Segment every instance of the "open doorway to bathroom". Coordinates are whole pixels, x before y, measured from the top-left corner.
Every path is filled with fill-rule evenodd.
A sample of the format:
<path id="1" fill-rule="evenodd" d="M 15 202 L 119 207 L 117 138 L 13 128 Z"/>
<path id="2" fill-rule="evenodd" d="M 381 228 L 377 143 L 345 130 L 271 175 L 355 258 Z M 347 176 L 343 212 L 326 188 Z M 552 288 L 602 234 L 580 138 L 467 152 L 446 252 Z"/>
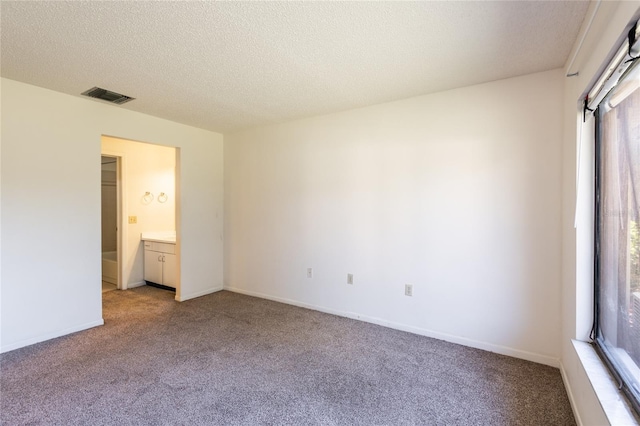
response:
<path id="1" fill-rule="evenodd" d="M 120 288 L 120 274 L 118 250 L 119 244 L 120 214 L 120 157 L 103 155 L 101 157 L 101 198 L 102 272 L 102 293 Z"/>
<path id="2" fill-rule="evenodd" d="M 117 199 L 116 224 L 116 267 L 118 271 L 117 289 L 125 290 L 144 285 L 155 285 L 176 293 L 176 298 L 180 293 L 180 261 L 179 238 L 177 238 L 177 212 L 179 211 L 177 173 L 179 158 L 179 150 L 173 147 L 129 140 L 103 135 L 101 139 L 101 152 L 104 159 L 116 160 L 115 175 Z M 105 257 L 113 257 L 112 250 L 114 246 L 111 232 L 113 221 L 105 209 L 109 201 L 105 200 L 105 188 L 108 193 L 111 189 L 108 182 L 103 188 L 103 266 L 109 262 Z M 103 267 L 103 281 L 109 282 L 104 275 L 105 268 Z"/>

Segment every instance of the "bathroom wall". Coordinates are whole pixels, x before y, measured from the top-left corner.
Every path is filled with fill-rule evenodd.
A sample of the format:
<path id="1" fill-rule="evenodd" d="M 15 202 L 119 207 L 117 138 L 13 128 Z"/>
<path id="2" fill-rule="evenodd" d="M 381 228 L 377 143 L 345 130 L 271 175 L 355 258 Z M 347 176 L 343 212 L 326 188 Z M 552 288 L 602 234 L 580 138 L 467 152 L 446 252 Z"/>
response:
<path id="1" fill-rule="evenodd" d="M 117 250 L 117 191 L 116 178 L 117 180 L 116 170 L 117 166 L 115 158 L 102 157 L 102 161 L 101 208 L 102 236 L 102 252 L 111 252 Z"/>
<path id="2" fill-rule="evenodd" d="M 123 222 L 124 257 L 123 262 L 123 280 L 128 288 L 144 285 L 143 256 L 143 247 L 140 240 L 140 234 L 144 232 L 175 231 L 175 201 L 176 197 L 175 184 L 176 156 L 175 148 L 137 142 L 105 136 L 102 140 L 102 153 L 122 157 Z M 165 202 L 160 202 L 159 197 L 161 193 L 165 193 L 167 198 Z M 137 223 L 129 223 L 129 217 L 135 217 Z M 145 201 L 144 196 L 147 191 L 151 196 Z"/>

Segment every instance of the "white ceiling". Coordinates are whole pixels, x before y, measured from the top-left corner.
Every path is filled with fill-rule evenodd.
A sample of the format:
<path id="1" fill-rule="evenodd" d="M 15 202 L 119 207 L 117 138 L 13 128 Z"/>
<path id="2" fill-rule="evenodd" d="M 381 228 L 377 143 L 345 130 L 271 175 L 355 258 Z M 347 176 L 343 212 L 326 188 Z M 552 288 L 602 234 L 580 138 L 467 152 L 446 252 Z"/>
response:
<path id="1" fill-rule="evenodd" d="M 561 67 L 566 62 L 588 7 L 587 1 L 340 2 L 212 2 L 54 1 L 28 2 L 1 1 L 1 73 L 4 77 L 74 95 L 96 86 L 137 98 L 121 107 L 214 131 L 224 132 L 333 112 Z"/>

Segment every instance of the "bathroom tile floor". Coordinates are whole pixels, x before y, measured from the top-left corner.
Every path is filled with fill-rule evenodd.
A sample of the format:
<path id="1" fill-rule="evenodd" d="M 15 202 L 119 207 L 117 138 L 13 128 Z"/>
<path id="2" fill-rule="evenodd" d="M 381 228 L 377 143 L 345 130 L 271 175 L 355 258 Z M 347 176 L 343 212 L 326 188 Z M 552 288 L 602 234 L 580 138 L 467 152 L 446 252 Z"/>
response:
<path id="1" fill-rule="evenodd" d="M 102 281 L 102 293 L 108 292 L 109 291 L 116 290 L 117 288 L 115 284 L 109 283 L 105 281 Z"/>

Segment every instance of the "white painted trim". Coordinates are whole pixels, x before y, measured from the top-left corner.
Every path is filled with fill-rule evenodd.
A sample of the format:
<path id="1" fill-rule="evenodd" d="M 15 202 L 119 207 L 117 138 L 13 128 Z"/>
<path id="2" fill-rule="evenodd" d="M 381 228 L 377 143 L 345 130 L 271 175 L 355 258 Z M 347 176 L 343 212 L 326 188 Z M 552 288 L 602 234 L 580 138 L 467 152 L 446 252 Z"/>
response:
<path id="1" fill-rule="evenodd" d="M 98 326 L 104 325 L 104 320 L 100 318 L 100 320 L 87 323 L 45 334 L 31 338 L 22 340 L 0 347 L 0 353 L 3 353 L 52 339 L 88 329 Z"/>
<path id="2" fill-rule="evenodd" d="M 176 293 L 175 300 L 180 301 L 187 299 L 182 296 L 181 275 L 182 271 L 181 266 L 182 262 L 181 245 L 181 232 L 182 228 L 181 223 L 182 214 L 181 203 L 182 198 L 181 183 L 182 170 L 181 165 L 181 147 L 174 147 L 175 162 L 174 177 L 175 204 L 174 207 L 174 220 L 175 218 L 174 228 L 176 232 L 176 243 L 175 247 L 176 263 L 176 278 Z"/>
<path id="3" fill-rule="evenodd" d="M 574 417 L 578 426 L 583 426 L 584 423 L 582 422 L 577 406 L 573 392 L 567 375 L 563 363 L 561 362 L 559 367 L 564 386 L 568 396 Z"/>
<path id="4" fill-rule="evenodd" d="M 181 295 L 176 294 L 175 300 L 180 302 L 210 294 L 224 290 L 225 289 L 222 286 L 208 289 L 202 291 L 189 294 L 185 295 L 186 294 L 179 294 Z"/>
<path id="5" fill-rule="evenodd" d="M 112 284 L 116 285 L 117 288 L 117 279 L 114 280 L 113 278 L 103 275 L 102 276 L 102 281 Z"/>
<path id="6" fill-rule="evenodd" d="M 127 210 L 126 199 L 126 189 L 124 184 L 126 181 L 126 158 L 124 153 L 101 148 L 101 155 L 113 157 L 117 159 L 117 173 L 116 177 L 117 187 L 117 258 L 118 270 L 117 274 L 118 280 L 117 287 L 121 290 L 125 290 L 130 287 L 127 282 L 129 278 L 128 274 L 124 274 L 124 259 L 127 259 L 126 254 L 127 228 L 124 222 L 124 214 Z M 101 135 L 101 145 L 102 140 L 105 135 Z"/>
<path id="7" fill-rule="evenodd" d="M 572 58 L 567 67 L 565 73 L 567 77 L 573 76 L 571 70 L 582 48 L 584 42 L 590 30 L 592 25 L 600 6 L 602 0 L 597 0 L 594 6 L 590 15 L 590 18 L 584 31 L 580 37 L 579 42 L 576 48 L 571 57 Z M 580 71 L 577 69 L 576 74 Z"/>
<path id="8" fill-rule="evenodd" d="M 288 304 L 322 312 L 375 324 L 394 329 L 437 339 L 479 349 L 547 365 L 557 368 L 560 366 L 560 360 L 556 358 L 484 342 L 412 326 L 367 316 L 352 312 L 345 312 L 284 298 L 267 295 L 262 293 L 245 290 L 231 286 L 225 286 L 224 290 Z"/>
<path id="9" fill-rule="evenodd" d="M 611 425 L 636 425 L 640 424 L 634 415 L 633 409 L 620 389 L 606 366 L 591 344 L 582 341 L 572 340 L 572 343 L 582 366 L 595 393 L 600 403 L 602 409 L 607 419 Z"/>
<path id="10" fill-rule="evenodd" d="M 130 289 L 143 286 L 147 284 L 146 283 L 143 279 L 143 281 L 140 281 L 132 283 L 128 285 L 128 289 Z"/>

